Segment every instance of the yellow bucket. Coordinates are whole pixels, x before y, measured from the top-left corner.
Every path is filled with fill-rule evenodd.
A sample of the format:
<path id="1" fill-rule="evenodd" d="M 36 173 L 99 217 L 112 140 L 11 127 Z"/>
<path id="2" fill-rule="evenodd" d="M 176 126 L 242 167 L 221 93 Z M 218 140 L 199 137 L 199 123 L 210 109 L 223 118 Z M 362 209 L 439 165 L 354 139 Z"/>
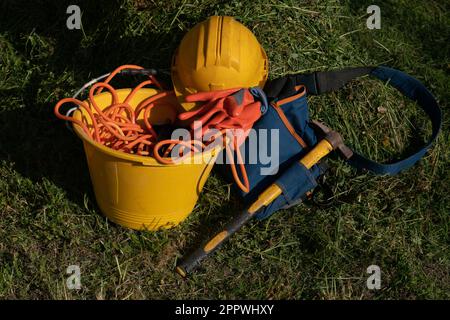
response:
<path id="1" fill-rule="evenodd" d="M 138 230 L 154 230 L 176 226 L 190 214 L 207 179 L 220 150 L 216 148 L 194 156 L 188 164 L 184 162 L 168 165 L 158 163 L 153 157 L 149 157 L 129 154 L 111 149 L 92 140 L 78 125 L 74 125 L 75 132 L 82 139 L 97 203 L 104 215 L 113 222 L 126 227 Z M 174 116 L 174 111 L 156 105 L 151 111 L 149 121 L 153 124 L 162 124 Z M 134 108 L 142 101 L 158 93 L 155 89 L 144 88 L 139 90 L 131 100 L 130 105 Z M 107 92 L 98 94 L 94 97 L 99 107 L 105 109 L 111 102 L 111 95 Z M 123 101 L 132 89 L 119 89 L 117 92 L 119 101 Z M 80 120 L 85 109 L 78 109 L 74 114 L 75 118 Z M 138 119 L 142 121 L 143 111 Z"/>

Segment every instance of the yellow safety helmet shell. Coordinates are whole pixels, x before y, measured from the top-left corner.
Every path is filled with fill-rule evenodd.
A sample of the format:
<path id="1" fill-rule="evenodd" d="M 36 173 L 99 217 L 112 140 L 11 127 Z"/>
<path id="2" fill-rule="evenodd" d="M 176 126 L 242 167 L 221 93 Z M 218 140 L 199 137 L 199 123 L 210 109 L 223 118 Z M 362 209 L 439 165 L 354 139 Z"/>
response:
<path id="1" fill-rule="evenodd" d="M 185 110 L 192 109 L 196 104 L 184 102 L 184 96 L 198 92 L 220 90 L 241 87 L 249 87 L 258 86 L 262 88 L 267 80 L 268 72 L 268 62 L 267 55 L 255 36 L 248 28 L 231 17 L 225 16 L 213 16 L 194 26 L 183 38 L 172 60 L 172 79 L 176 95 Z"/>

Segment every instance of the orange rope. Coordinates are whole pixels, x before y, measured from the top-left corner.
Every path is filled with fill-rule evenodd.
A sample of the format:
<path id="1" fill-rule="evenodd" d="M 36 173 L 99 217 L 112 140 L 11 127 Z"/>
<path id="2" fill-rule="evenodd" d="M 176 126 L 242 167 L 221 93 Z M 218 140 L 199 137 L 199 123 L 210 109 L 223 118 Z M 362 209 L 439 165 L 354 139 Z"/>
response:
<path id="1" fill-rule="evenodd" d="M 75 98 L 64 98 L 55 105 L 54 112 L 59 119 L 70 121 L 79 126 L 93 140 L 115 150 L 145 156 L 152 156 L 159 162 L 163 164 L 173 164 L 181 161 L 187 157 L 202 151 L 220 135 L 226 136 L 225 128 L 220 128 L 220 134 L 211 138 L 207 144 L 195 139 L 189 141 L 173 140 L 166 140 L 158 141 L 158 135 L 148 120 L 151 110 L 157 101 L 169 96 L 174 96 L 174 91 L 162 91 L 142 101 L 134 110 L 129 103 L 139 89 L 149 85 L 154 85 L 161 91 L 161 86 L 154 76 L 149 76 L 149 80 L 143 81 L 128 94 L 124 101 L 120 102 L 116 91 L 109 83 L 117 74 L 126 69 L 144 69 L 135 65 L 124 65 L 117 68 L 108 76 L 104 82 L 97 82 L 90 88 L 88 104 Z M 239 188 L 245 192 L 249 192 L 249 182 L 236 139 L 234 136 L 227 146 L 225 138 L 223 142 L 229 159 L 233 176 Z M 72 103 L 85 110 L 90 119 L 90 123 L 83 115 L 82 121 L 73 117 L 60 114 L 60 107 L 67 103 Z M 111 104 L 102 110 L 95 100 L 95 96 L 103 91 L 107 90 L 111 95 Z M 236 153 L 243 181 L 240 178 L 234 160 L 233 149 Z M 178 157 L 174 159 L 169 155 L 177 145 Z M 135 122 L 143 111 L 143 124 Z M 168 103 L 166 107 L 176 109 L 176 105 Z M 203 129 L 201 136 L 206 133 Z M 183 118 L 182 113 L 178 118 Z"/>

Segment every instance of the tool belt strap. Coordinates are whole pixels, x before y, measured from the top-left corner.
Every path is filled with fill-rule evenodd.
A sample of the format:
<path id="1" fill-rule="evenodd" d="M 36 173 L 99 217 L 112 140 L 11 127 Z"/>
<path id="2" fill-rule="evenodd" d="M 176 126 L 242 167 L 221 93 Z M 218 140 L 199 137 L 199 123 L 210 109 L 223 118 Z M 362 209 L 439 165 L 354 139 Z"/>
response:
<path id="1" fill-rule="evenodd" d="M 440 130 L 442 121 L 442 114 L 436 99 L 422 83 L 416 79 L 398 70 L 382 66 L 377 67 L 365 67 L 349 68 L 333 71 L 317 72 L 306 74 L 294 74 L 270 81 L 266 84 L 265 91 L 269 101 L 286 98 L 295 94 L 295 87 L 301 84 L 305 86 L 308 93 L 317 95 L 337 90 L 353 79 L 366 75 L 374 76 L 382 81 L 387 82 L 398 90 L 404 95 L 417 103 L 423 109 L 430 119 L 432 124 L 432 134 L 429 140 L 422 146 L 411 153 L 405 158 L 386 164 L 379 163 L 369 159 L 353 151 L 353 155 L 348 161 L 349 164 L 359 169 L 366 169 L 378 174 L 396 174 L 401 171 L 412 166 L 424 155 L 436 138 Z"/>

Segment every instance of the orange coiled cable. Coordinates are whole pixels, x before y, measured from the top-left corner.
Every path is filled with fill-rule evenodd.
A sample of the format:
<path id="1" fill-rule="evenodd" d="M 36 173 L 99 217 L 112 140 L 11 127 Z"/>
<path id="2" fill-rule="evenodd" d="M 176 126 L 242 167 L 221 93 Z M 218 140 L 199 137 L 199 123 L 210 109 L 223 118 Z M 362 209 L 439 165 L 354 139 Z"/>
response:
<path id="1" fill-rule="evenodd" d="M 89 93 L 89 99 L 87 103 L 74 98 L 64 98 L 55 105 L 54 112 L 58 118 L 77 124 L 93 140 L 115 150 L 145 156 L 152 156 L 159 162 L 165 164 L 172 164 L 182 161 L 186 157 L 202 151 L 220 135 L 226 136 L 224 127 L 220 130 L 220 134 L 213 136 L 207 144 L 195 139 L 189 141 L 175 140 L 170 139 L 158 141 L 158 136 L 149 121 L 150 112 L 157 101 L 174 95 L 174 91 L 162 91 L 142 101 L 134 110 L 129 103 L 136 92 L 146 86 L 153 85 L 162 90 L 162 86 L 153 75 L 149 75 L 149 80 L 143 81 L 132 90 L 122 102 L 119 101 L 116 90 L 109 83 L 120 71 L 133 69 L 140 70 L 145 68 L 135 65 L 123 65 L 111 72 L 104 82 L 98 82 L 91 86 Z M 236 139 L 227 144 L 224 138 L 223 142 L 229 159 L 233 176 L 239 188 L 245 192 L 249 192 L 249 182 Z M 84 115 L 81 120 L 60 113 L 60 107 L 67 103 L 72 103 L 85 110 L 90 119 L 90 122 Z M 103 91 L 107 90 L 111 95 L 111 104 L 102 110 L 95 101 L 95 96 Z M 240 170 L 244 180 L 241 181 L 234 162 L 233 149 L 236 153 Z M 170 156 L 175 145 L 179 147 L 177 157 Z M 143 112 L 143 124 L 137 123 L 138 116 Z M 177 105 L 166 103 L 167 107 L 177 110 Z M 202 138 L 206 132 L 202 130 Z"/>
<path id="2" fill-rule="evenodd" d="M 66 98 L 59 101 L 55 106 L 54 110 L 55 114 L 58 118 L 72 122 L 80 126 L 87 135 L 95 141 L 111 148 L 115 150 L 142 155 L 148 155 L 152 152 L 152 148 L 158 136 L 147 119 L 144 120 L 144 125 L 142 126 L 135 121 L 143 109 L 147 117 L 154 104 L 154 102 L 169 95 L 173 95 L 172 91 L 165 91 L 154 96 L 144 101 L 139 105 L 139 109 L 134 110 L 129 103 L 138 90 L 148 85 L 155 85 L 158 89 L 162 89 L 160 83 L 152 76 L 147 80 L 142 82 L 129 93 L 123 102 L 119 102 L 117 94 L 115 90 L 109 83 L 120 71 L 128 69 L 143 69 L 142 67 L 131 65 L 126 65 L 118 68 L 113 71 L 104 82 L 95 83 L 90 89 L 89 94 L 89 104 L 74 98 Z M 72 117 L 61 114 L 59 110 L 66 103 L 73 103 L 86 111 L 91 121 L 81 121 Z M 111 94 L 111 105 L 102 110 L 97 104 L 94 95 L 99 93 L 105 89 Z M 171 109 L 177 106 L 168 104 Z"/>

